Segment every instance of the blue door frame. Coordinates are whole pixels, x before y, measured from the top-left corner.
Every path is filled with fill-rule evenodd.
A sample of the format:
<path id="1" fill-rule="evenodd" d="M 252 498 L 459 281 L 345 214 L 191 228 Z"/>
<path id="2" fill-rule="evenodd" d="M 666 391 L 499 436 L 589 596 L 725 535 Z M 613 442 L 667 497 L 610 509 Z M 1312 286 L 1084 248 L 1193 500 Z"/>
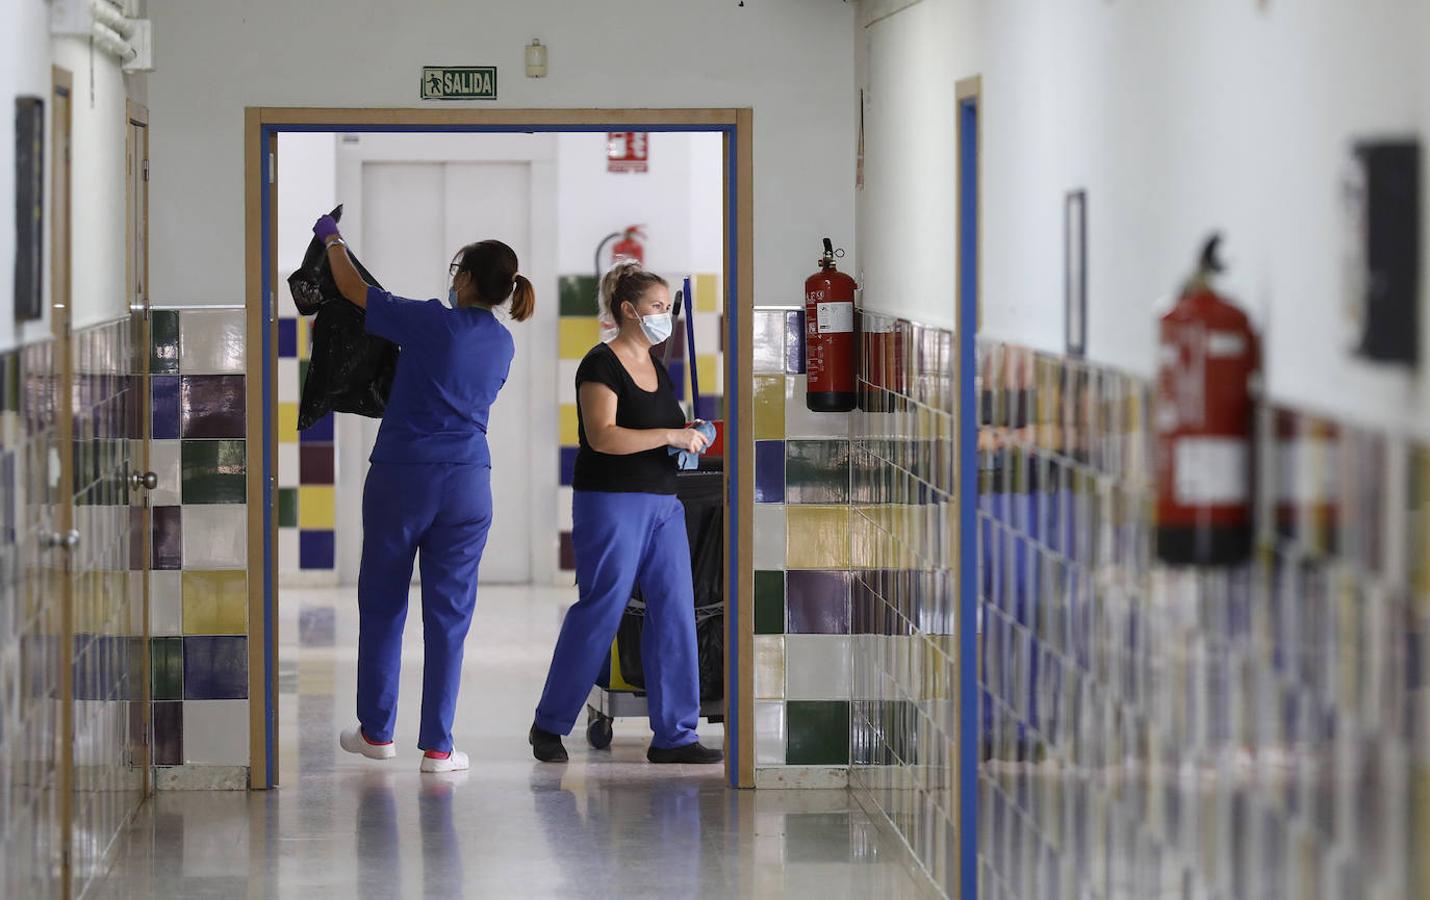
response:
<path id="1" fill-rule="evenodd" d="M 959 540 L 959 750 L 958 755 L 960 896 L 969 900 L 977 897 L 977 822 L 979 699 L 977 656 L 978 595 L 977 584 L 977 458 L 978 402 L 976 382 L 976 335 L 978 324 L 979 192 L 979 98 L 975 88 L 973 94 L 961 96 L 958 103 L 958 186 L 959 208 L 957 309 L 959 444 L 958 452 Z"/>
<path id="2" fill-rule="evenodd" d="M 626 131 L 718 133 L 725 137 L 726 268 L 725 351 L 726 372 L 725 393 L 727 407 L 725 453 L 727 493 L 726 538 L 726 689 L 727 781 L 731 787 L 740 787 L 742 737 L 741 700 L 745 686 L 741 683 L 740 634 L 741 629 L 740 510 L 741 423 L 739 415 L 741 330 L 747 327 L 741 313 L 740 204 L 739 156 L 736 146 L 739 127 L 727 124 L 614 123 L 602 124 L 379 124 L 325 123 L 319 121 L 300 124 L 260 124 L 257 151 L 261 232 L 261 321 L 262 443 L 262 484 L 276 484 L 277 470 L 269 439 L 274 430 L 276 386 L 269 379 L 277 350 L 269 323 L 277 319 L 273 267 L 276 237 L 270 229 L 276 202 L 272 174 L 277 135 L 284 132 L 379 133 L 541 133 Z M 278 783 L 276 672 L 275 654 L 277 634 L 275 583 L 276 561 L 269 538 L 276 524 L 275 493 L 266 486 L 262 494 L 263 555 L 263 772 L 250 774 L 252 787 L 271 787 Z"/>

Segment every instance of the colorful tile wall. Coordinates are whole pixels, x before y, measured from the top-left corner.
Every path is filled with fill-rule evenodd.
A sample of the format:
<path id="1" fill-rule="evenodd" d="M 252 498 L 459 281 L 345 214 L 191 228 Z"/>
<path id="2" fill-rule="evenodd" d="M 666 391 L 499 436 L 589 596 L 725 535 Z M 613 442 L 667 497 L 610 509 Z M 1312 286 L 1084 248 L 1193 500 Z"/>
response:
<path id="1" fill-rule="evenodd" d="M 44 540 L 54 531 L 58 484 L 50 484 L 48 460 L 57 451 L 54 383 L 55 345 L 47 341 L 0 355 L 0 726 L 0 895 L 7 897 L 50 897 L 59 895 L 61 842 L 59 798 L 60 656 L 61 609 L 57 600 L 55 556 Z"/>
<path id="2" fill-rule="evenodd" d="M 335 422 L 332 414 L 301 433 L 297 429 L 298 409 L 310 354 L 309 319 L 282 316 L 279 321 L 277 392 L 279 407 L 278 477 L 279 481 L 279 572 L 336 577 L 336 518 L 335 505 L 337 444 Z"/>
<path id="3" fill-rule="evenodd" d="M 804 398 L 803 311 L 791 308 L 761 307 L 754 311 L 755 532 L 755 748 L 758 783 L 772 783 L 770 770 L 788 767 L 843 770 L 849 763 L 850 671 L 850 415 L 808 412 Z M 806 784 L 789 769 L 779 784 Z"/>
<path id="4" fill-rule="evenodd" d="M 597 279 L 590 275 L 566 275 L 559 281 L 558 376 L 559 430 L 558 471 L 558 558 L 561 580 L 568 584 L 575 567 L 570 537 L 572 489 L 575 456 L 579 442 L 575 374 L 580 361 L 600 339 Z M 678 320 L 676 332 L 671 341 L 668 369 L 688 416 L 706 419 L 723 418 L 723 315 L 718 275 L 700 274 L 693 277 L 694 311 L 697 356 L 695 372 L 702 395 L 690 403 L 691 385 L 684 324 Z M 667 277 L 673 291 L 680 289 L 680 277 Z"/>
<path id="5" fill-rule="evenodd" d="M 74 386 L 72 499 L 78 544 L 69 551 L 73 629 L 73 741 L 74 767 L 72 865 L 74 895 L 79 896 L 103 872 L 103 852 L 142 800 L 144 781 L 142 766 L 145 745 L 143 575 L 132 572 L 131 542 L 142 538 L 131 529 L 132 510 L 143 511 L 143 492 L 133 489 L 127 477 L 137 468 L 145 395 L 135 375 L 143 372 L 143 319 L 135 316 L 79 332 L 72 336 Z"/>
<path id="6" fill-rule="evenodd" d="M 988 898 L 1241 897 L 1424 897 L 1430 865 L 1416 849 L 1430 837 L 1430 678 L 1424 649 L 1430 624 L 1430 454 L 1401 440 L 1287 410 L 1265 409 L 1258 452 L 1262 461 L 1261 552 L 1253 565 L 1234 571 L 1168 570 L 1152 558 L 1149 386 L 1142 380 L 1086 363 L 987 341 L 979 346 L 981 405 L 978 515 L 980 753 L 977 833 L 979 894 Z M 955 897 L 958 662 L 953 635 L 951 333 L 864 312 L 861 399 L 852 450 L 851 785 L 892 823 L 939 889 Z M 757 707 L 757 727 L 793 729 L 794 720 Z M 771 629 L 777 618 L 761 606 L 758 581 L 756 621 Z M 787 678 L 801 666 L 786 645 L 781 660 Z"/>
<path id="7" fill-rule="evenodd" d="M 166 374 L 151 378 L 156 405 L 150 454 L 160 485 L 152 492 L 153 568 L 150 578 L 151 683 L 154 691 L 151 719 L 154 765 L 185 768 L 159 772 L 160 787 L 177 782 L 190 767 L 247 767 L 248 757 L 247 662 L 247 475 L 250 462 L 245 428 L 245 313 L 239 308 L 156 309 L 152 314 L 151 366 L 161 360 Z M 301 512 L 284 508 L 296 498 L 280 491 L 280 522 L 297 521 Z M 173 407 L 162 422 L 156 407 L 161 390 Z M 279 328 L 296 338 L 296 324 Z M 169 378 L 179 385 L 171 401 Z"/>

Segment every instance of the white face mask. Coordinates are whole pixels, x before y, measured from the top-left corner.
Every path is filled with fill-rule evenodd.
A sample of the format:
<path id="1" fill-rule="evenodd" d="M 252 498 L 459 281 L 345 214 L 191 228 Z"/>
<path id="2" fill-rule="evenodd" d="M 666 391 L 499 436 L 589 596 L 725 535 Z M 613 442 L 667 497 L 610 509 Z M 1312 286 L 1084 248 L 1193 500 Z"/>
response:
<path id="1" fill-rule="evenodd" d="M 673 320 L 670 312 L 643 316 L 640 321 L 641 327 L 644 334 L 653 345 L 662 343 L 671 336 L 673 329 Z"/>

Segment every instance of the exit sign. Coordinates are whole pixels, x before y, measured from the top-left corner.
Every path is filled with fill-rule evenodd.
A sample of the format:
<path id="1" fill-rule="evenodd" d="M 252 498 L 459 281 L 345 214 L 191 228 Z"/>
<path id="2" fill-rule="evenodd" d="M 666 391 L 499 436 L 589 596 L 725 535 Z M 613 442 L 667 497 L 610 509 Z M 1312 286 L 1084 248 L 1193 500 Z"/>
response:
<path id="1" fill-rule="evenodd" d="M 422 71 L 420 98 L 424 100 L 497 100 L 497 69 L 493 66 L 469 66 L 465 67 L 424 67 Z"/>

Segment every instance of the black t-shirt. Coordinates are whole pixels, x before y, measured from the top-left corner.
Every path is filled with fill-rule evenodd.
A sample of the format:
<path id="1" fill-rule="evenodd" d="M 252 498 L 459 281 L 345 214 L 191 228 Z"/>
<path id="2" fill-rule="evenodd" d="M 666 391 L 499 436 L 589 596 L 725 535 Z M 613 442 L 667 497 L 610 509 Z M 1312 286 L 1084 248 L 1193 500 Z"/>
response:
<path id="1" fill-rule="evenodd" d="M 632 429 L 679 428 L 686 422 L 665 367 L 653 357 L 658 378 L 656 391 L 645 391 L 635 383 L 613 350 L 603 343 L 593 348 L 582 360 L 575 377 L 578 401 L 579 448 L 574 467 L 573 489 L 585 491 L 676 494 L 677 459 L 663 446 L 633 454 L 615 455 L 597 452 L 589 445 L 579 402 L 580 386 L 587 381 L 608 386 L 617 396 L 616 425 Z"/>

